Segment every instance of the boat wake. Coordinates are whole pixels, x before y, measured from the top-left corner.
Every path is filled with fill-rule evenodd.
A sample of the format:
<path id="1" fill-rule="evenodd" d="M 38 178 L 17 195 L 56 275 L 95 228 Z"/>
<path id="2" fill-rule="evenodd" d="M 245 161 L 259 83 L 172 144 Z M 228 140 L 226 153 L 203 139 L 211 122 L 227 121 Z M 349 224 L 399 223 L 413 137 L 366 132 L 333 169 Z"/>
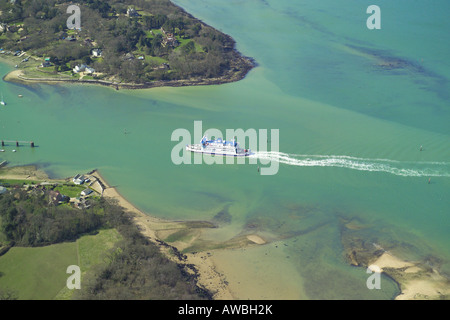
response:
<path id="1" fill-rule="evenodd" d="M 400 161 L 385 159 L 375 159 L 363 158 L 341 155 L 312 155 L 290 154 L 279 152 L 256 152 L 249 157 L 267 161 L 276 161 L 282 164 L 294 166 L 317 167 L 337 167 L 363 171 L 378 172 L 385 172 L 399 176 L 416 177 L 450 177 L 450 162 L 422 162 Z"/>

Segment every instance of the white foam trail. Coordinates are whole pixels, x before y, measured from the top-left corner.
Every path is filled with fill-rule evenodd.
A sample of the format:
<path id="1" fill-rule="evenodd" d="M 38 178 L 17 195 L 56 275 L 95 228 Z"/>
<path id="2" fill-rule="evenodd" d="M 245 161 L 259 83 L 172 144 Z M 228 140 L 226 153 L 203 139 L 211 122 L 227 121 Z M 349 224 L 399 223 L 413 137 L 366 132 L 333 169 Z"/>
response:
<path id="1" fill-rule="evenodd" d="M 377 159 L 363 158 L 341 155 L 310 155 L 290 154 L 279 152 L 257 152 L 249 157 L 271 161 L 276 161 L 283 164 L 295 166 L 322 167 L 337 167 L 363 171 L 378 172 L 384 172 L 400 176 L 427 177 L 450 177 L 450 162 L 410 162 L 385 159 Z"/>

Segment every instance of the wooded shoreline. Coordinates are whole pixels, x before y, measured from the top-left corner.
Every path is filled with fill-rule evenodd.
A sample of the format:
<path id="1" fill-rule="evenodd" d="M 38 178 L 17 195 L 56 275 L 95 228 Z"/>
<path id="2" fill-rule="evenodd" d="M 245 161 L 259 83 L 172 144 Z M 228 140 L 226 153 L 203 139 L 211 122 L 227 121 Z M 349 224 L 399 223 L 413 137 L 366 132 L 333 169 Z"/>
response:
<path id="1" fill-rule="evenodd" d="M 66 24 L 66 13 L 64 9 L 68 2 L 54 0 L 33 5 L 25 4 L 20 8 L 11 4 L 0 4 L 0 16 L 4 22 L 1 26 L 0 35 L 0 57 L 10 60 L 22 74 L 13 73 L 4 79 L 22 83 L 33 82 L 55 83 L 61 82 L 105 85 L 118 89 L 144 89 L 158 87 L 172 87 L 222 84 L 241 80 L 257 65 L 254 60 L 241 54 L 236 48 L 236 43 L 232 37 L 217 30 L 193 16 L 177 5 L 168 0 L 160 1 L 150 1 L 130 0 L 124 3 L 111 0 L 105 2 L 99 7 L 95 1 L 78 5 L 83 14 L 82 28 L 69 30 Z M 35 15 L 36 11 L 48 13 L 37 20 Z"/>
<path id="2" fill-rule="evenodd" d="M 3 77 L 3 81 L 22 84 L 26 85 L 29 83 L 44 83 L 48 84 L 65 83 L 99 85 L 110 87 L 117 90 L 122 89 L 126 89 L 130 90 L 137 89 L 146 89 L 162 87 L 174 87 L 197 86 L 217 85 L 235 82 L 242 80 L 257 64 L 250 58 L 243 58 L 243 63 L 247 64 L 242 71 L 228 74 L 218 78 L 172 80 L 160 80 L 141 84 L 137 83 L 121 83 L 98 79 L 82 79 L 56 78 L 41 77 L 43 78 L 31 78 L 24 75 L 21 69 L 11 71 Z M 4 62 L 6 59 L 2 59 Z"/>

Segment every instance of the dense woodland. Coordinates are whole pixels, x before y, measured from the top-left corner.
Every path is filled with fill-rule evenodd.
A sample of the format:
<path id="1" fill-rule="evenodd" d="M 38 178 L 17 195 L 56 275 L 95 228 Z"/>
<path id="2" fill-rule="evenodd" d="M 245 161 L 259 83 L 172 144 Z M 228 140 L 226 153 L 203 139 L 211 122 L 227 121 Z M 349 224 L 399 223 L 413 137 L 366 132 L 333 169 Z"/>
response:
<path id="1" fill-rule="evenodd" d="M 124 82 L 143 83 L 156 80 L 174 80 L 196 78 L 209 78 L 220 77 L 231 71 L 241 71 L 245 73 L 251 68 L 251 63 L 234 50 L 234 41 L 228 36 L 201 22 L 167 0 L 81 0 L 76 3 L 81 8 L 81 30 L 67 30 L 67 20 L 71 14 L 66 13 L 69 2 L 58 0 L 0 0 L 0 22 L 4 27 L 0 39 L 0 46 L 5 49 L 25 51 L 33 56 L 50 57 L 56 71 L 70 71 L 75 65 L 83 63 L 92 67 L 98 72 L 111 76 L 117 76 Z M 95 48 L 102 49 L 102 57 L 94 58 L 91 51 Z M 167 34 L 172 34 L 176 40 L 173 44 L 166 44 Z M 136 15 L 127 14 L 130 8 L 135 9 Z M 66 41 L 70 36 L 73 41 Z M 161 27 L 165 33 L 161 33 Z"/>
<path id="2" fill-rule="evenodd" d="M 94 232 L 100 228 L 113 228 L 125 222 L 125 216 L 123 211 L 119 206 L 115 206 L 102 199 L 98 200 L 94 200 L 94 205 L 87 209 L 78 209 L 65 205 L 54 206 L 49 203 L 49 191 L 46 190 L 36 189 L 30 192 L 19 189 L 13 189 L 13 191 L 0 196 L 0 232 L 6 243 L 11 243 L 17 246 L 26 246 L 30 247 L 37 246 L 48 245 L 65 241 L 72 241 L 77 239 L 80 235 Z"/>
<path id="3" fill-rule="evenodd" d="M 116 228 L 124 239 L 119 241 L 110 252 L 108 261 L 98 266 L 87 274 L 81 289 L 74 294 L 74 299 L 204 299 L 210 298 L 210 294 L 196 285 L 195 276 L 189 275 L 179 265 L 165 257 L 160 251 L 158 247 L 141 234 L 129 215 L 124 212 L 123 208 L 110 201 L 106 201 L 102 198 L 90 200 L 93 205 L 87 209 L 79 209 L 68 206 L 49 204 L 49 192 L 28 192 L 21 189 L 12 189 L 11 191 L 0 196 L 0 239 L 2 239 L 0 256 L 6 253 L 11 246 L 37 246 L 48 245 L 64 241 L 72 241 L 87 233 L 91 234 L 102 228 Z M 0 299 L 14 299 L 14 292 L 0 287 Z"/>

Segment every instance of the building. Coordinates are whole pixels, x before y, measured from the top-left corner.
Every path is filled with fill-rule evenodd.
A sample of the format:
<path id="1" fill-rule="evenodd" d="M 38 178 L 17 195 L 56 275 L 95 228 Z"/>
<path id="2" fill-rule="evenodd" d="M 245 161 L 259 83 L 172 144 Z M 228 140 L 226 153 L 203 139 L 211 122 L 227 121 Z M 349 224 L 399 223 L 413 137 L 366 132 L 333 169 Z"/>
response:
<path id="1" fill-rule="evenodd" d="M 163 47 L 169 46 L 170 47 L 174 47 L 174 48 L 178 47 L 179 43 L 178 41 L 172 33 L 165 33 L 165 36 L 162 42 L 161 43 Z"/>
<path id="2" fill-rule="evenodd" d="M 76 41 L 76 37 L 72 35 L 71 35 L 67 37 L 66 36 L 65 41 Z"/>
<path id="3" fill-rule="evenodd" d="M 142 16 L 133 8 L 131 7 L 127 9 L 127 16 L 130 17 L 138 17 Z"/>
<path id="4" fill-rule="evenodd" d="M 82 196 L 86 196 L 91 194 L 93 191 L 90 189 L 86 189 L 82 191 L 81 194 Z"/>
<path id="5" fill-rule="evenodd" d="M 48 67 L 52 66 L 51 62 L 49 61 L 44 61 L 41 65 L 41 67 Z"/>
<path id="6" fill-rule="evenodd" d="M 83 64 L 75 66 L 75 68 L 73 70 L 74 73 L 84 72 L 86 68 L 86 65 Z"/>
<path id="7" fill-rule="evenodd" d="M 84 176 L 77 174 L 73 179 L 74 184 L 79 185 L 83 184 L 85 181 L 86 180 Z"/>
<path id="8" fill-rule="evenodd" d="M 127 60 L 134 60 L 135 58 L 135 56 L 131 53 L 127 53 L 126 55 L 125 53 L 124 59 Z"/>
<path id="9" fill-rule="evenodd" d="M 91 205 L 89 201 L 83 198 L 76 198 L 74 202 L 75 207 L 79 209 L 86 209 L 90 207 Z"/>
<path id="10" fill-rule="evenodd" d="M 64 195 L 62 195 L 59 191 L 51 190 L 50 190 L 48 194 L 49 200 L 49 204 L 58 205 L 62 203 L 65 203 L 70 201 L 70 199 L 68 196 Z"/>
<path id="11" fill-rule="evenodd" d="M 168 70 L 170 69 L 170 65 L 167 63 L 162 63 L 161 65 L 153 68 L 155 70 Z"/>
<path id="12" fill-rule="evenodd" d="M 92 51 L 92 55 L 95 57 L 101 57 L 102 55 L 102 50 L 100 49 L 93 49 Z"/>
<path id="13" fill-rule="evenodd" d="M 85 68 L 85 73 L 89 74 L 93 74 L 95 71 L 95 69 L 87 66 Z"/>
<path id="14" fill-rule="evenodd" d="M 66 40 L 64 41 L 76 41 L 77 39 L 75 36 L 71 35 L 62 39 Z"/>
<path id="15" fill-rule="evenodd" d="M 52 190 L 50 191 L 49 192 L 49 204 L 58 205 L 63 199 L 63 195 L 61 195 L 59 191 L 56 191 Z"/>
<path id="16" fill-rule="evenodd" d="M 0 187 L 0 195 L 6 193 L 7 191 L 7 189 L 5 187 L 1 186 Z"/>

